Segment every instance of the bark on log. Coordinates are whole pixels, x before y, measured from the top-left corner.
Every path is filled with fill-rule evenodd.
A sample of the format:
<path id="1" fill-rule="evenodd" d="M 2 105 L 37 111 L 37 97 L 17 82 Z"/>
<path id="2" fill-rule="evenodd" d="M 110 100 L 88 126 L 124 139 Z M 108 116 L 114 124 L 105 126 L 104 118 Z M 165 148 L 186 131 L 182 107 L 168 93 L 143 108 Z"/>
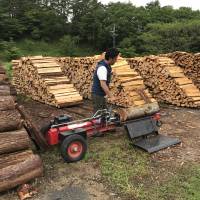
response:
<path id="1" fill-rule="evenodd" d="M 11 96 L 1 96 L 0 99 L 0 111 L 10 110 L 14 110 L 15 109 L 15 105 L 14 98 Z"/>
<path id="2" fill-rule="evenodd" d="M 1 111 L 0 114 L 0 132 L 11 131 L 20 129 L 22 126 L 23 120 L 22 120 L 20 115 L 18 111 L 16 110 L 10 110 L 6 111 Z"/>
<path id="3" fill-rule="evenodd" d="M 25 157 L 21 158 L 21 153 L 12 154 L 9 158 L 9 167 L 8 165 L 1 167 L 1 163 L 4 163 L 1 161 L 5 160 L 5 156 L 1 156 L 0 159 L 0 192 L 4 191 L 25 183 L 29 181 L 34 178 L 41 176 L 43 172 L 42 162 L 39 156 L 37 155 L 33 155 L 31 151 Z M 19 155 L 20 159 L 17 161 Z"/>
<path id="4" fill-rule="evenodd" d="M 0 74 L 5 74 L 6 72 L 6 70 L 4 68 L 0 67 Z"/>
<path id="5" fill-rule="evenodd" d="M 48 145 L 46 140 L 43 135 L 37 127 L 32 122 L 30 117 L 26 112 L 23 106 L 17 106 L 17 108 L 19 111 L 21 115 L 25 122 L 24 125 L 26 128 L 26 129 L 31 137 L 35 142 L 39 148 L 43 151 L 47 149 L 48 149 L 49 145 Z"/>
<path id="6" fill-rule="evenodd" d="M 128 108 L 119 109 L 118 112 L 120 116 L 121 121 L 125 121 L 133 119 L 140 117 L 149 115 L 155 113 L 159 111 L 159 106 L 157 102 L 153 102 L 153 103 L 146 104 L 141 106 L 136 107 L 132 107 Z"/>
<path id="7" fill-rule="evenodd" d="M 9 78 L 5 75 L 7 74 L 0 74 L 0 84 L 4 84 L 7 83 L 8 79 Z"/>
<path id="8" fill-rule="evenodd" d="M 8 153 L 17 151 L 27 149 L 30 147 L 30 140 L 28 134 L 25 129 L 21 129 L 21 130 L 6 132 L 0 133 L 0 154 Z"/>
<path id="9" fill-rule="evenodd" d="M 10 87 L 7 85 L 0 85 L 0 96 L 5 96 L 10 95 Z"/>

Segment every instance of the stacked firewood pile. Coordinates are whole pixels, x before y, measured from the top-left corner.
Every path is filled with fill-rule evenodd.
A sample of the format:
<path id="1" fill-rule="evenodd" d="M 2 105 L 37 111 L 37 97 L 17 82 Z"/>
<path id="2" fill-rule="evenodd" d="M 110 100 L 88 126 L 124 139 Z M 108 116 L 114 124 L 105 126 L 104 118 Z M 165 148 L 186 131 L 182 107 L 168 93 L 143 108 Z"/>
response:
<path id="1" fill-rule="evenodd" d="M 96 64 L 98 61 L 98 57 L 65 57 L 63 58 L 59 58 L 58 61 L 64 73 L 70 80 L 74 85 L 75 87 L 84 98 L 91 98 L 91 91 L 92 83 L 92 79 Z"/>
<path id="2" fill-rule="evenodd" d="M 167 54 L 165 55 L 171 58 L 175 61 L 176 65 L 181 66 L 179 67 L 183 68 L 184 73 L 188 78 L 192 80 L 195 85 L 200 89 L 200 53 L 194 54 L 185 52 L 181 52 L 177 51 L 178 52 L 175 52 Z"/>
<path id="3" fill-rule="evenodd" d="M 7 77 L 4 69 L 0 67 L 0 192 L 14 187 L 21 184 L 25 183 L 30 180 L 37 177 L 42 175 L 43 170 L 41 160 L 38 155 L 34 155 L 30 148 L 30 140 L 27 132 L 23 127 L 23 122 L 19 113 L 16 108 L 15 99 L 12 95 L 15 92 L 11 86 L 9 85 Z"/>
<path id="4" fill-rule="evenodd" d="M 112 66 L 113 74 L 111 84 L 111 90 L 115 98 L 115 102 L 111 102 L 119 106 L 126 107 L 143 105 L 147 103 L 155 102 L 155 99 L 153 99 L 148 91 L 145 87 L 141 76 L 136 71 L 132 70 L 126 60 L 122 58 L 119 58 L 118 62 Z M 58 61 L 63 71 L 72 82 L 84 98 L 91 98 L 91 89 L 93 80 L 93 75 L 98 61 L 104 57 L 102 56 L 96 56 L 92 57 L 68 58 L 70 57 L 63 58 L 59 58 Z"/>
<path id="5" fill-rule="evenodd" d="M 35 100 L 51 105 L 58 107 L 63 107 L 82 103 L 82 98 L 78 92 L 74 87 L 74 85 L 70 83 L 69 79 L 62 73 L 60 66 L 56 62 L 55 58 L 49 57 L 36 56 L 32 57 L 23 57 L 19 60 L 12 61 L 13 65 L 13 84 L 16 88 L 18 93 L 21 93 L 31 97 Z"/>
<path id="6" fill-rule="evenodd" d="M 196 86 L 192 82 L 192 81 L 185 76 L 183 69 L 177 66 L 172 59 L 166 57 L 152 56 L 146 57 L 139 57 L 128 59 L 128 61 L 133 69 L 139 72 L 139 73 L 143 78 L 145 84 L 156 99 L 162 102 L 170 103 L 178 106 L 191 107 L 200 107 L 200 92 Z"/>

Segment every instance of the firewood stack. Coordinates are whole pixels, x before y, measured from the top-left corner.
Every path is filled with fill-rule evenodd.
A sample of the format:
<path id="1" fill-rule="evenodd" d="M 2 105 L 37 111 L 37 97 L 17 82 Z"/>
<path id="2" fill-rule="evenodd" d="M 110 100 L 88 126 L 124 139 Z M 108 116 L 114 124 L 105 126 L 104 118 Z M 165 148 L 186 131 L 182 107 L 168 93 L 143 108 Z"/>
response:
<path id="1" fill-rule="evenodd" d="M 70 82 L 68 78 L 62 73 L 60 66 L 56 62 L 55 58 L 49 57 L 35 56 L 33 57 L 23 57 L 17 61 L 12 61 L 13 65 L 13 83 L 19 93 L 21 93 L 31 97 L 32 99 L 51 105 L 58 107 L 63 107 L 82 103 L 82 98 L 78 92 Z"/>
<path id="2" fill-rule="evenodd" d="M 112 66 L 113 72 L 112 80 L 111 85 L 111 90 L 115 98 L 115 101 L 110 103 L 112 103 L 119 106 L 126 107 L 143 105 L 151 102 L 155 102 L 155 99 L 153 99 L 148 91 L 145 87 L 142 79 L 137 72 L 132 70 L 126 60 L 121 57 L 116 64 Z M 98 61 L 103 58 L 102 54 L 101 56 L 88 57 L 76 58 L 59 58 L 58 61 L 60 64 L 62 69 L 67 76 L 72 82 L 84 98 L 91 98 L 91 90 L 93 79 L 93 75 Z"/>
<path id="3" fill-rule="evenodd" d="M 91 94 L 92 80 L 93 75 L 96 65 L 96 64 L 98 61 L 98 56 L 94 57 L 76 57 L 72 58 L 72 57 L 59 58 L 58 61 L 64 73 L 70 80 L 74 85 L 75 87 L 84 98 L 91 98 Z"/>
<path id="4" fill-rule="evenodd" d="M 174 61 L 171 59 L 166 57 L 152 56 L 143 57 L 137 58 L 139 57 L 128 59 L 128 60 L 132 68 L 139 72 L 139 73 L 143 78 L 145 84 L 153 95 L 158 101 L 170 103 L 178 106 L 189 107 L 200 107 L 200 92 L 197 87 L 193 84 L 191 80 L 187 78 L 184 74 L 183 69 L 175 65 Z"/>
<path id="5" fill-rule="evenodd" d="M 200 89 L 200 53 L 198 53 L 194 54 L 194 56 L 193 69 L 195 73 L 195 77 L 194 75 L 195 78 L 193 80 L 195 85 Z"/>
<path id="6" fill-rule="evenodd" d="M 176 65 L 181 66 L 179 67 L 183 68 L 184 73 L 188 78 L 192 80 L 195 85 L 200 89 L 200 53 L 194 54 L 185 52 L 181 52 L 177 51 L 178 52 L 175 52 L 167 54 L 166 55 L 174 60 Z"/>
<path id="7" fill-rule="evenodd" d="M 0 192 L 7 190 L 16 186 L 27 182 L 39 176 L 41 176 L 43 171 L 41 159 L 38 155 L 34 155 L 30 148 L 30 140 L 27 132 L 23 127 L 23 122 L 20 115 L 15 106 L 15 99 L 11 95 L 13 92 L 12 88 L 10 88 L 6 74 L 4 69 L 0 67 L 0 77 L 2 77 L 0 84 Z"/>

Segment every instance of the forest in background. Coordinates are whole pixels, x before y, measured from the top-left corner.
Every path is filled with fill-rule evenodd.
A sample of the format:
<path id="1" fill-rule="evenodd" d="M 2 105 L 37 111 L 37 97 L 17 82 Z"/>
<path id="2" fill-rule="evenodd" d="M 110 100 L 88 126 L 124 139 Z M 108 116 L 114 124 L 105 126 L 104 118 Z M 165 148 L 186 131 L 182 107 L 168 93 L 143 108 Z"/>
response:
<path id="1" fill-rule="evenodd" d="M 120 50 L 123 56 L 130 57 L 141 55 L 165 53 L 175 51 L 200 52 L 200 10 L 195 11 L 190 8 L 184 7 L 175 10 L 172 6 L 167 6 L 161 7 L 160 2 L 156 0 L 149 3 L 145 6 L 137 7 L 130 3 L 109 3 L 107 6 L 96 0 L 0 0 L 0 58 L 8 60 L 13 59 L 23 55 L 29 54 L 34 55 L 40 54 L 54 56 L 82 56 L 94 54 L 105 50 L 113 45 L 113 42 L 111 30 L 116 26 L 116 45 Z"/>

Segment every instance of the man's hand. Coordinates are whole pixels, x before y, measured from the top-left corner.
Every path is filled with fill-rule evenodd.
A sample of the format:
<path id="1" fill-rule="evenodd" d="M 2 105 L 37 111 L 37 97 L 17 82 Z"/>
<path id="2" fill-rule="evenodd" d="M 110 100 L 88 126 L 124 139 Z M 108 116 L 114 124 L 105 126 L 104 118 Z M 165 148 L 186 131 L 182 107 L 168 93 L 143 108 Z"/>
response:
<path id="1" fill-rule="evenodd" d="M 114 102 L 116 98 L 113 96 L 108 87 L 106 83 L 106 81 L 102 81 L 101 79 L 100 83 L 102 88 L 106 94 L 106 99 L 107 97 L 110 102 Z"/>
<path id="2" fill-rule="evenodd" d="M 108 100 L 112 103 L 114 103 L 114 102 L 116 99 L 112 94 L 109 98 L 108 96 Z"/>

